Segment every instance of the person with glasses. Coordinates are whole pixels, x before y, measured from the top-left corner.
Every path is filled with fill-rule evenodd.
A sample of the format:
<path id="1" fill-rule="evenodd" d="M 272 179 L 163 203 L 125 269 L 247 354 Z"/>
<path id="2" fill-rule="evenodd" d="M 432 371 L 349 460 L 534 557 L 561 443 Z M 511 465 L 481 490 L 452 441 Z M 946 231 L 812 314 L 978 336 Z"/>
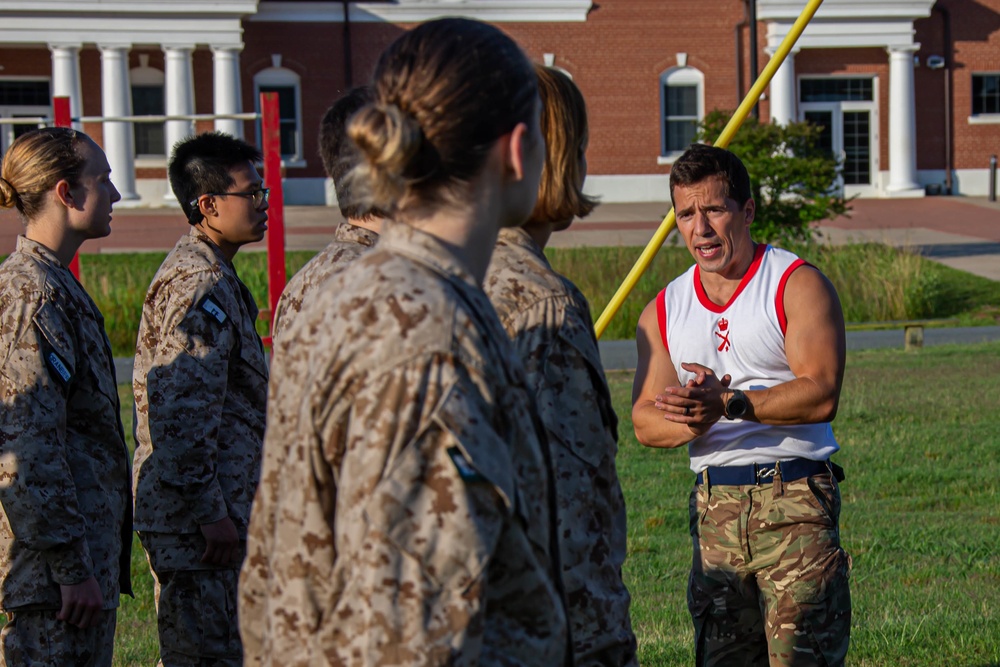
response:
<path id="1" fill-rule="evenodd" d="M 233 258 L 243 245 L 261 240 L 267 231 L 267 191 L 255 166 L 262 156 L 253 146 L 223 133 L 206 133 L 176 144 L 168 168 L 169 182 L 192 228 L 168 255 L 153 280 L 144 303 L 136 349 L 133 383 L 136 410 L 134 475 L 135 524 L 154 576 L 161 665 L 242 665 L 236 609 L 237 575 L 245 554 L 250 507 L 259 476 L 264 432 L 268 371 L 262 342 L 254 328 L 259 308 L 234 269 Z"/>

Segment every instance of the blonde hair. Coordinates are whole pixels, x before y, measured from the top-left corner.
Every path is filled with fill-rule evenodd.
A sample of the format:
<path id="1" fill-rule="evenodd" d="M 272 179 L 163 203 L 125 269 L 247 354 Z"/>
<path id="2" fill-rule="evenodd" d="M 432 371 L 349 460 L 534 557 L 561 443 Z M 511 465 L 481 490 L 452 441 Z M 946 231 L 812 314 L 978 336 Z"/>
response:
<path id="1" fill-rule="evenodd" d="M 579 89 L 565 73 L 547 66 L 535 65 L 541 102 L 541 132 L 546 144 L 546 157 L 541 177 L 537 202 L 528 222 L 559 222 L 589 215 L 597 205 L 597 200 L 584 194 L 582 190 L 583 175 L 581 171 L 581 161 L 588 137 L 587 111 L 584 99 Z"/>
<path id="2" fill-rule="evenodd" d="M 374 77 L 375 102 L 359 110 L 350 120 L 347 133 L 359 149 L 362 160 L 350 175 L 351 204 L 367 209 L 380 209 L 391 214 L 415 204 L 435 204 L 461 197 L 462 190 L 481 170 L 491 145 L 521 122 L 530 122 L 537 94 L 537 82 L 532 66 L 516 43 L 492 25 L 465 19 L 443 19 L 422 24 L 401 36 L 381 55 Z"/>
<path id="3" fill-rule="evenodd" d="M 60 180 L 66 180 L 73 186 L 77 185 L 87 159 L 78 148 L 89 139 L 86 135 L 69 128 L 52 127 L 29 131 L 14 141 L 4 156 L 0 173 L 0 208 L 17 208 L 25 222 L 33 220 L 44 209 L 46 196 Z"/>

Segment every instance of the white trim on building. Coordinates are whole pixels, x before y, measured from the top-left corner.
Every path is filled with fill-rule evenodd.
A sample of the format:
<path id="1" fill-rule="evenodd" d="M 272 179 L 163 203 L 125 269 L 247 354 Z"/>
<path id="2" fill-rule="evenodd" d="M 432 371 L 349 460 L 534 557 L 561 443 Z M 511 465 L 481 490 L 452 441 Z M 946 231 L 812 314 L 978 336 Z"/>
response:
<path id="1" fill-rule="evenodd" d="M 445 17 L 466 17 L 494 23 L 515 22 L 585 22 L 593 3 L 589 0 L 397 0 L 393 3 L 349 2 L 349 21 L 361 23 L 371 22 L 414 23 Z M 344 2 L 269 2 L 264 0 L 249 21 L 284 22 L 324 22 L 339 23 L 344 21 Z"/>

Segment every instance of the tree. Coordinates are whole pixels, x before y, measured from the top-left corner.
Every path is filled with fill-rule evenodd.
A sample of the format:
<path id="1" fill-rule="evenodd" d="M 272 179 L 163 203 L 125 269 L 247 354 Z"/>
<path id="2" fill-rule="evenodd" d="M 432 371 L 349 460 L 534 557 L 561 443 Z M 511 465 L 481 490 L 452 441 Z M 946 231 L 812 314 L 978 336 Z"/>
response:
<path id="1" fill-rule="evenodd" d="M 814 222 L 843 215 L 850 209 L 838 186 L 838 161 L 817 144 L 822 128 L 807 122 L 790 123 L 786 125 L 763 124 L 753 117 L 748 117 L 727 148 L 742 159 L 750 175 L 753 198 L 756 203 L 756 216 L 751 231 L 757 242 L 812 242 L 816 230 L 810 225 Z M 700 141 L 714 142 L 721 133 L 729 119 L 729 113 L 717 110 L 711 112 L 703 119 L 698 137 Z"/>

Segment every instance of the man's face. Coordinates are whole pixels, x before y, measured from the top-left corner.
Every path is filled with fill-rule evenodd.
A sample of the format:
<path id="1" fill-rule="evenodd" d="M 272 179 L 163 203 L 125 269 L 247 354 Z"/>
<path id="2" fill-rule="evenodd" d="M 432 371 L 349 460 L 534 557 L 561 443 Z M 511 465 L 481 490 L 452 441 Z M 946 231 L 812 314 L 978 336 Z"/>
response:
<path id="1" fill-rule="evenodd" d="M 754 218 L 755 205 L 752 199 L 741 205 L 726 195 L 726 187 L 721 178 L 715 176 L 687 186 L 676 185 L 673 193 L 678 231 L 683 238 L 688 249 L 703 272 L 719 274 L 726 278 L 739 279 L 753 257 L 753 245 L 749 232 L 749 227 Z"/>
<path id="2" fill-rule="evenodd" d="M 217 216 L 207 218 L 203 223 L 219 237 L 215 240 L 220 246 L 225 245 L 236 247 L 262 240 L 267 229 L 267 214 L 268 204 L 263 201 L 259 207 L 254 206 L 254 198 L 247 194 L 220 194 L 213 197 Z M 259 190 L 263 187 L 263 180 L 251 162 L 247 161 L 229 170 L 234 183 L 227 189 L 227 193 L 249 193 Z"/>

